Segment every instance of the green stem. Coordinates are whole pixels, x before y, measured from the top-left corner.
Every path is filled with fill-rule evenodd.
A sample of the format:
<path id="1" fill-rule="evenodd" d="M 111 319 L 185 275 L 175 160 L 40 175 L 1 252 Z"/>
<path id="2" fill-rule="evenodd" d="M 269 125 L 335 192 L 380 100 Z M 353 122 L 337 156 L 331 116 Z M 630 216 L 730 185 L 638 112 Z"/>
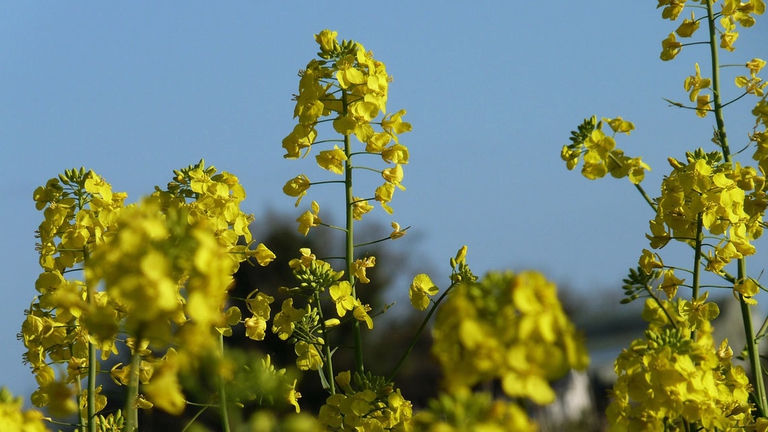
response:
<path id="1" fill-rule="evenodd" d="M 755 335 L 750 306 L 745 301 L 743 295 L 739 294 L 740 303 L 744 327 L 745 331 L 745 335 L 750 365 L 754 375 L 754 384 L 756 392 L 756 404 L 761 416 L 768 412 L 768 399 L 766 395 L 765 383 L 763 377 L 763 370 L 760 362 L 759 345 Z M 746 266 L 744 258 L 738 261 L 738 281 L 742 282 L 746 281 Z"/>
<path id="2" fill-rule="evenodd" d="M 354 229 L 353 206 L 354 199 L 352 185 L 353 187 L 352 176 L 353 167 L 351 160 L 352 148 L 349 135 L 344 135 L 344 142 L 345 154 L 347 158 L 345 162 L 346 204 L 346 266 L 349 281 L 352 287 L 352 296 L 357 299 L 355 277 L 353 270 L 354 254 Z M 362 376 L 364 372 L 362 340 L 359 321 L 355 320 L 353 324 L 353 331 L 356 367 L 357 372 Z M 343 90 L 342 95 L 343 115 L 347 115 L 349 105 L 347 92 Z"/>
<path id="3" fill-rule="evenodd" d="M 717 127 L 718 141 L 723 153 L 724 158 L 726 162 L 731 162 L 731 156 L 726 134 L 722 106 L 719 68 L 719 50 L 716 38 L 716 27 L 713 7 L 714 0 L 707 0 L 708 24 L 712 74 L 712 86 L 714 109 Z"/>
<path id="4" fill-rule="evenodd" d="M 127 392 L 126 405 L 124 410 L 126 420 L 124 432 L 132 432 L 138 430 L 138 413 L 137 406 L 141 356 L 139 347 L 142 345 L 141 331 L 139 331 L 136 336 L 134 348 L 131 361 L 129 382 Z"/>
<path id="5" fill-rule="evenodd" d="M 644 190 L 641 185 L 637 184 L 635 184 L 635 186 L 638 191 L 653 210 L 656 212 L 658 211 L 656 205 Z"/>
<path id="6" fill-rule="evenodd" d="M 427 315 L 422 322 L 408 347 L 402 355 L 394 368 L 387 377 L 386 382 L 392 382 L 396 374 L 405 362 L 427 325 L 438 306 L 450 291 L 458 284 L 452 283 L 432 305 Z"/>
<path id="7" fill-rule="evenodd" d="M 88 385 L 87 416 L 88 432 L 97 432 L 97 426 L 94 420 L 95 416 L 95 409 L 96 405 L 95 401 L 96 389 L 96 381 L 97 369 L 95 366 L 97 361 L 96 358 L 96 345 L 90 342 L 88 344 Z"/>
<path id="8" fill-rule="evenodd" d="M 185 432 L 193 425 L 196 420 L 209 406 L 206 405 L 201 408 L 189 421 L 184 427 L 181 432 Z"/>
<path id="9" fill-rule="evenodd" d="M 714 110 L 717 127 L 717 138 L 726 163 L 732 162 L 724 121 L 720 82 L 718 48 L 716 41 L 716 33 L 714 7 L 714 0 L 707 0 L 707 5 L 710 50 L 712 62 L 712 82 Z M 756 392 L 756 404 L 761 415 L 765 415 L 768 411 L 768 402 L 759 354 L 759 344 L 755 336 L 750 307 L 744 300 L 743 294 L 739 296 L 750 364 L 754 374 L 754 384 Z M 746 263 L 745 258 L 739 258 L 738 263 L 737 284 L 746 281 Z"/>
<path id="10" fill-rule="evenodd" d="M 224 377 L 220 375 L 219 380 L 219 406 L 221 414 L 222 428 L 223 432 L 230 432 L 230 425 L 227 406 L 226 385 Z M 222 361 L 225 357 L 224 348 L 224 337 L 221 333 L 218 338 L 220 339 L 219 344 L 221 357 Z"/>
<path id="11" fill-rule="evenodd" d="M 700 212 L 697 216 L 696 239 L 695 238 L 694 257 L 693 277 L 692 288 L 692 295 L 693 299 L 697 299 L 699 295 L 702 253 L 703 231 L 703 222 L 702 215 Z M 692 340 L 694 337 L 692 333 Z"/>

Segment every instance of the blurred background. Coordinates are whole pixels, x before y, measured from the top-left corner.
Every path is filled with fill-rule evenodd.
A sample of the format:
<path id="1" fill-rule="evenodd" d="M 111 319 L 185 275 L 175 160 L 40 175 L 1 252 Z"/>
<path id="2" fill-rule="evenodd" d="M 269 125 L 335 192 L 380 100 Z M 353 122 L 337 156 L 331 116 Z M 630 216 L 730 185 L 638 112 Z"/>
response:
<path id="1" fill-rule="evenodd" d="M 0 262 L 4 283 L 0 305 L 0 382 L 16 394 L 29 395 L 36 387 L 33 376 L 21 361 L 22 343 L 16 339 L 39 272 L 34 233 L 42 218 L 32 202 L 32 191 L 65 169 L 83 166 L 100 174 L 133 202 L 169 180 L 173 170 L 201 160 L 238 176 L 249 195 L 242 208 L 256 216 L 253 232 L 268 238 L 280 221 L 292 221 L 315 199 L 325 220 L 339 219 L 340 191 L 332 185 L 313 187 L 298 210 L 280 190 L 287 180 L 303 172 L 314 182 L 334 177 L 317 169 L 313 159 L 285 161 L 280 141 L 294 128 L 292 95 L 298 90 L 298 73 L 318 51 L 312 36 L 325 28 L 338 31 L 340 39 L 356 39 L 385 63 L 394 80 L 390 87 L 388 110 L 406 109 L 413 131 L 400 137 L 412 154 L 403 179 L 408 191 L 394 193 L 392 217 L 377 208 L 366 221 L 370 233 L 387 232 L 391 220 L 411 227 L 406 237 L 386 246 L 392 261 L 378 260 L 376 264 L 394 271 L 386 275 L 386 301 L 398 301 L 385 320 L 394 326 L 408 323 L 407 288 L 414 274 L 426 271 L 439 286 L 447 287 L 448 261 L 463 244 L 469 247 L 468 261 L 477 275 L 496 269 L 539 269 L 556 282 L 575 319 L 592 334 L 635 312 L 619 306 L 622 280 L 648 244 L 645 235 L 652 212 L 628 180 L 604 179 L 593 183 L 566 169 L 558 154 L 573 130 L 588 116 L 623 117 L 637 126 L 630 136 L 619 136 L 616 144 L 631 156 L 640 155 L 653 168 L 642 185 L 655 197 L 670 155 L 682 160 L 685 151 L 701 147 L 711 150 L 712 118 L 698 119 L 693 112 L 670 107 L 662 98 L 687 102 L 683 82 L 698 61 L 708 77 L 707 52 L 703 46 L 686 47 L 674 62 L 660 62 L 661 41 L 679 25 L 662 19 L 651 2 L 584 2 L 476 2 L 471 5 L 438 1 L 369 3 L 350 6 L 319 2 L 228 2 L 226 6 L 197 1 L 160 4 L 144 1 L 123 4 L 0 2 L 0 166 L 5 180 L 0 184 Z M 742 64 L 755 57 L 768 58 L 766 25 L 741 31 L 736 52 L 723 55 L 722 64 Z M 747 145 L 754 100 L 748 97 L 728 107 L 726 119 L 733 149 Z M 609 366 L 625 338 L 593 346 L 593 364 Z M 662 252 L 666 264 L 690 266 L 686 249 L 671 244 Z M 759 255 L 749 262 L 755 276 L 766 266 L 766 250 L 758 247 Z M 357 190 L 369 197 L 381 179 L 373 177 Z M 725 85 L 745 68 L 724 69 Z M 734 87 L 727 87 L 726 101 L 740 94 Z M 628 325 L 630 336 L 643 329 Z"/>

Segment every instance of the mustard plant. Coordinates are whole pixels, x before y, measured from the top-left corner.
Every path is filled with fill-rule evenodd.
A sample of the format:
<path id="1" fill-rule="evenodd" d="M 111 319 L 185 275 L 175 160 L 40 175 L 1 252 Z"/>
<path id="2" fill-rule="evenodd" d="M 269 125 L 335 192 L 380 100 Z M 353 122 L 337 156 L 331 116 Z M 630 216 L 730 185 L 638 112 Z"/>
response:
<path id="1" fill-rule="evenodd" d="M 273 316 L 274 290 L 256 288 L 243 299 L 229 296 L 234 274 L 243 262 L 266 266 L 277 257 L 265 245 L 255 242 L 249 228 L 254 218 L 239 209 L 247 194 L 236 176 L 200 162 L 176 171 L 170 182 L 132 205 L 93 170 L 70 169 L 35 190 L 33 196 L 44 217 L 38 231 L 41 273 L 34 285 L 39 294 L 33 299 L 19 334 L 27 349 L 24 359 L 30 365 L 39 385 L 31 402 L 59 419 L 76 413 L 76 427 L 83 431 L 141 431 L 138 410 L 156 408 L 178 415 L 191 407 L 197 409 L 187 427 L 207 408 L 219 409 L 222 431 L 232 430 L 229 410 L 248 401 L 281 400 L 301 412 L 297 379 L 266 356 L 255 357 L 225 349 L 223 341 L 240 325 L 247 338 L 261 342 L 270 331 L 294 348 L 298 371 L 315 371 L 327 396 L 318 413 L 279 420 L 268 410 L 259 410 L 243 427 L 258 430 L 458 431 L 467 430 L 535 431 L 538 425 L 526 415 L 525 403 L 544 405 L 556 399 L 550 383 L 573 368 L 583 370 L 589 363 L 583 339 L 563 311 L 554 284 L 538 272 L 490 273 L 480 280 L 468 266 L 466 245 L 451 259 L 447 288 L 441 290 L 427 274 L 416 274 L 407 290 L 412 307 L 426 314 L 394 367 L 385 376 L 371 373 L 361 333 L 374 329 L 374 319 L 387 311 L 392 304 L 368 305 L 360 299 L 377 259 L 366 249 L 372 244 L 400 238 L 410 229 L 392 221 L 389 236 L 360 242 L 354 228 L 377 204 L 390 216 L 396 190 L 404 191 L 403 180 L 410 153 L 399 137 L 412 129 L 403 111 L 387 111 L 389 77 L 385 65 L 356 41 L 338 41 L 336 32 L 325 30 L 314 36 L 320 50 L 301 72 L 294 114 L 298 122 L 282 142 L 288 159 L 302 159 L 314 152 L 316 164 L 331 177 L 313 181 L 303 173 L 288 181 L 282 189 L 299 206 L 312 187 L 337 187 L 344 200 L 344 225 L 334 226 L 322 221 L 316 200 L 297 219 L 298 231 L 304 235 L 317 228 L 333 229 L 344 235 L 344 249 L 338 256 L 318 257 L 309 248 L 301 248 L 289 264 L 296 283 L 279 289 L 287 296 Z M 434 355 L 445 376 L 441 393 L 419 414 L 393 380 L 433 317 Z M 44 417 L 38 410 L 22 411 L 18 402 L 4 392 L 0 393 L 0 426 L 8 430 L 44 430 Z M 100 372 L 127 390 L 124 409 L 104 413 L 107 400 L 97 379 Z M 183 377 L 198 373 L 216 381 L 214 392 L 197 401 L 182 386 Z M 352 334 L 353 370 L 338 370 L 332 358 L 340 348 L 334 333 Z M 603 167 L 613 173 L 613 157 L 633 167 L 626 174 L 639 183 L 646 168 L 638 159 L 627 159 L 597 149 Z M 354 189 L 361 175 L 380 175 L 382 185 L 362 192 Z M 108 371 L 100 371 L 101 363 L 119 354 L 130 354 L 129 364 L 118 362 Z M 631 124 L 619 120 L 615 125 L 621 131 Z M 501 395 L 487 391 L 499 382 Z M 605 148 L 610 138 L 594 136 Z M 590 170 L 597 177 L 603 168 Z"/>
<path id="2" fill-rule="evenodd" d="M 720 53 L 735 51 L 740 28 L 755 27 L 758 16 L 766 12 L 763 0 L 737 1 L 680 1 L 660 0 L 657 7 L 662 9 L 662 18 L 674 21 L 685 15 L 681 24 L 662 41 L 661 61 L 672 61 L 684 51 L 704 55 L 710 77 L 704 77 L 699 63 L 693 63 L 693 74 L 682 80 L 689 102 L 666 101 L 701 118 L 714 118 L 713 147 L 686 150 L 683 158 L 669 156 L 670 170 L 663 180 L 659 197 L 651 198 L 640 184 L 648 167 L 638 158 L 628 158 L 615 145 L 615 134 L 632 132 L 634 124 L 620 118 L 587 119 L 572 133 L 571 144 L 564 146 L 560 154 L 568 169 L 576 168 L 583 156 L 582 174 L 591 180 L 610 174 L 617 178 L 628 177 L 651 208 L 650 233 L 646 235 L 651 249 L 659 250 L 673 240 L 690 246 L 693 257 L 688 268 L 663 262 L 660 252 L 643 249 L 637 269 L 631 269 L 624 286 L 625 303 L 646 297 L 643 318 L 650 322 L 644 338 L 634 341 L 614 363 L 618 379 L 612 391 L 608 416 L 612 430 L 767 430 L 768 403 L 758 345 L 768 328 L 768 318 L 760 331 L 754 331 L 752 315 L 756 295 L 766 288 L 746 271 L 746 259 L 757 251 L 754 243 L 764 232 L 763 216 L 768 205 L 765 195 L 767 104 L 764 89 L 768 84 L 758 76 L 766 61 L 749 57 L 740 65 L 721 65 Z M 750 381 L 743 367 L 732 363 L 733 352 L 727 342 L 712 339 L 712 322 L 719 314 L 719 307 L 709 300 L 709 290 L 724 285 L 730 289 L 741 310 L 746 338 L 746 357 L 753 374 Z M 735 148 L 755 146 L 752 157 L 756 167 L 735 159 L 743 150 L 734 151 L 725 128 L 725 108 L 743 98 L 757 98 L 753 113 L 755 126 Z M 721 82 L 720 73 L 723 67 L 744 67 L 744 74 L 735 77 L 735 96 L 727 100 L 728 88 Z M 723 281 L 706 285 L 705 273 Z M 607 124 L 613 133 L 608 137 L 602 127 Z"/>

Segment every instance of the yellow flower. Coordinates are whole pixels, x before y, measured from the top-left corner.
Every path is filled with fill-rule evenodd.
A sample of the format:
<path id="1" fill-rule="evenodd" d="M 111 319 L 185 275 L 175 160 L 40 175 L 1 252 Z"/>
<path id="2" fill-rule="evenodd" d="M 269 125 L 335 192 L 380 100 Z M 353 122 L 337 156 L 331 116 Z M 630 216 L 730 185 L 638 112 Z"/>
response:
<path id="1" fill-rule="evenodd" d="M 397 135 L 411 131 L 412 127 L 410 123 L 402 121 L 402 116 L 406 114 L 406 110 L 399 110 L 398 112 L 384 116 L 381 123 L 382 128 L 392 136 L 397 144 Z"/>
<path id="2" fill-rule="evenodd" d="M 361 304 L 359 300 L 355 298 L 355 305 L 353 311 L 353 316 L 359 321 L 365 322 L 369 330 L 373 328 L 373 321 L 367 312 L 370 311 L 370 306 Z"/>
<path id="3" fill-rule="evenodd" d="M 338 147 L 339 146 L 334 145 L 334 149 L 322 151 L 316 158 L 318 164 L 323 168 L 334 173 L 339 174 L 343 174 L 343 162 L 347 160 L 347 157 L 343 150 Z"/>
<path id="4" fill-rule="evenodd" d="M 381 206 L 387 213 L 392 214 L 393 212 L 392 208 L 388 204 L 391 200 L 393 196 L 395 186 L 390 183 L 384 183 L 383 185 L 378 187 L 375 191 L 375 199 L 379 202 Z"/>
<path id="5" fill-rule="evenodd" d="M 736 49 L 733 47 L 733 43 L 737 40 L 739 35 L 738 32 L 732 31 L 728 31 L 721 34 L 721 40 L 720 47 L 727 50 L 727 51 L 732 52 Z"/>
<path id="6" fill-rule="evenodd" d="M 672 21 L 676 20 L 683 9 L 685 1 L 675 0 L 659 0 L 657 8 L 665 6 L 662 12 L 662 19 L 668 19 Z"/>
<path id="7" fill-rule="evenodd" d="M 43 420 L 44 417 L 42 412 L 35 410 L 23 410 L 23 401 L 21 397 L 13 398 L 12 394 L 3 386 L 0 390 L 0 423 L 6 431 L 33 432 L 47 432 L 48 430 Z"/>
<path id="8" fill-rule="evenodd" d="M 639 260 L 639 265 L 646 274 L 651 274 L 654 268 L 663 268 L 663 263 L 658 255 L 653 253 L 646 249 L 643 249 L 642 254 Z"/>
<path id="9" fill-rule="evenodd" d="M 290 387 L 287 399 L 289 403 L 295 407 L 296 413 L 300 413 L 300 407 L 298 401 L 299 398 L 301 398 L 301 394 L 296 389 L 297 380 L 295 378 Z"/>
<path id="10" fill-rule="evenodd" d="M 390 239 L 394 240 L 404 236 L 407 232 L 405 230 L 401 230 L 400 225 L 396 222 L 392 222 L 391 225 L 393 229 L 392 233 L 390 235 Z"/>
<path id="11" fill-rule="evenodd" d="M 676 31 L 677 35 L 681 37 L 691 37 L 694 32 L 698 29 L 700 25 L 700 21 L 695 19 L 694 14 L 692 10 L 690 20 L 686 18 Z"/>
<path id="12" fill-rule="evenodd" d="M 677 41 L 674 33 L 670 33 L 668 37 L 662 41 L 662 52 L 660 56 L 661 60 L 668 61 L 674 59 L 678 53 L 682 50 L 682 44 Z"/>
<path id="13" fill-rule="evenodd" d="M 297 220 L 299 223 L 298 231 L 306 236 L 309 232 L 310 228 L 315 227 L 322 223 L 322 221 L 319 217 L 319 205 L 316 201 L 312 201 L 312 211 L 307 211 L 300 216 Z"/>
<path id="14" fill-rule="evenodd" d="M 331 286 L 329 290 L 331 298 L 336 305 L 337 314 L 341 317 L 345 316 L 347 311 L 353 310 L 355 303 L 355 299 L 352 295 L 352 285 L 347 281 L 342 281 Z"/>
<path id="15" fill-rule="evenodd" d="M 766 64 L 766 61 L 758 58 L 753 58 L 751 61 L 747 62 L 745 66 L 749 69 L 751 77 L 755 77 Z"/>
<path id="16" fill-rule="evenodd" d="M 669 299 L 675 297 L 677 290 L 680 285 L 684 283 L 685 279 L 680 279 L 675 276 L 673 269 L 668 269 L 663 272 L 664 277 L 661 284 L 658 288 L 664 291 Z"/>
<path id="17" fill-rule="evenodd" d="M 297 202 L 296 200 L 295 207 L 298 206 L 302 198 L 306 195 L 306 191 L 310 188 L 310 181 L 306 175 L 302 174 L 288 181 L 283 188 L 283 192 L 287 195 L 293 197 L 297 197 Z"/>
<path id="18" fill-rule="evenodd" d="M 684 83 L 684 87 L 686 91 L 690 91 L 690 101 L 692 102 L 696 101 L 699 91 L 710 86 L 711 82 L 710 78 L 701 78 L 699 65 L 696 62 L 695 66 L 696 74 L 685 79 Z"/>
<path id="19" fill-rule="evenodd" d="M 366 269 L 371 268 L 375 266 L 376 260 L 374 256 L 370 256 L 363 259 L 358 259 L 352 263 L 352 270 L 360 282 L 366 284 L 370 282 L 366 274 Z"/>
<path id="20" fill-rule="evenodd" d="M 439 289 L 436 287 L 427 274 L 420 274 L 415 277 L 409 289 L 409 295 L 410 301 L 413 307 L 418 310 L 424 310 L 428 307 L 430 300 L 429 296 L 433 296 L 438 293 Z"/>
<path id="21" fill-rule="evenodd" d="M 297 309 L 293 307 L 293 298 L 289 298 L 283 301 L 281 311 L 276 314 L 273 320 L 272 332 L 277 334 L 281 340 L 285 340 L 292 335 L 295 327 L 295 323 L 302 319 L 306 313 L 306 309 Z"/>
<path id="22" fill-rule="evenodd" d="M 353 218 L 356 220 L 361 220 L 363 215 L 369 212 L 373 209 L 373 206 L 369 204 L 367 200 L 363 200 L 358 197 L 354 197 L 352 205 Z"/>
<path id="23" fill-rule="evenodd" d="M 246 332 L 246 337 L 250 338 L 250 339 L 259 341 L 264 340 L 266 333 L 267 325 L 266 320 L 258 316 L 254 316 L 244 320 L 244 324 Z"/>
<path id="24" fill-rule="evenodd" d="M 401 185 L 402 180 L 404 175 L 403 170 L 401 165 L 398 164 L 393 167 L 382 170 L 382 177 L 388 182 L 396 186 L 401 190 L 405 190 L 405 187 Z"/>
<path id="25" fill-rule="evenodd" d="M 184 410 L 186 403 L 178 377 L 179 364 L 176 360 L 178 356 L 175 350 L 170 349 L 163 358 L 161 364 L 156 370 L 150 382 L 141 388 L 151 403 L 171 414 L 178 415 Z"/>
<path id="26" fill-rule="evenodd" d="M 288 152 L 283 158 L 290 159 L 294 159 L 308 154 L 312 144 L 315 140 L 317 136 L 317 131 L 311 126 L 300 124 L 296 125 L 291 133 L 282 140 L 282 147 Z M 306 149 L 305 155 L 301 155 L 301 149 Z"/>
<path id="27" fill-rule="evenodd" d="M 296 362 L 297 366 L 300 370 L 318 370 L 323 364 L 322 358 L 315 345 L 311 345 L 303 341 L 298 341 L 295 346 L 295 351 L 298 357 Z"/>
<path id="28" fill-rule="evenodd" d="M 696 98 L 697 105 L 696 112 L 698 117 L 704 118 L 712 109 L 710 105 L 710 94 L 700 95 Z"/>
<path id="29" fill-rule="evenodd" d="M 339 45 L 337 41 L 338 32 L 325 29 L 315 36 L 315 40 L 320 46 L 321 52 L 332 52 L 338 49 Z"/>
<path id="30" fill-rule="evenodd" d="M 403 164 L 408 164 L 409 156 L 409 152 L 407 147 L 399 144 L 396 144 L 392 146 L 385 149 L 381 152 L 382 159 L 388 163 Z"/>
<path id="31" fill-rule="evenodd" d="M 263 267 L 266 266 L 273 261 L 276 257 L 276 255 L 262 243 L 259 243 L 255 250 L 249 251 L 248 256 L 252 256 L 256 258 L 258 264 Z"/>

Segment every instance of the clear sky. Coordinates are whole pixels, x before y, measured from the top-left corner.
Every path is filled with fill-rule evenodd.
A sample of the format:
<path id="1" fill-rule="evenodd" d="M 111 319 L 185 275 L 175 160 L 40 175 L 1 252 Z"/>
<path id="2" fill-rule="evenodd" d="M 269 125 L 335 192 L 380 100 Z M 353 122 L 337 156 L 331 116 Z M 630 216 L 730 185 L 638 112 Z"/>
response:
<path id="1" fill-rule="evenodd" d="M 671 108 L 661 98 L 687 101 L 682 82 L 698 60 L 707 76 L 705 46 L 688 47 L 671 64 L 659 61 L 661 42 L 678 24 L 662 20 L 654 2 L 621 2 L 598 0 L 586 2 L 493 2 L 399 1 L 362 3 L 234 1 L 230 2 L 0 2 L 0 167 L 4 180 L 0 186 L 0 263 L 4 281 L 0 306 L 0 381 L 15 393 L 28 394 L 35 388 L 34 378 L 21 363 L 22 344 L 14 338 L 35 292 L 34 282 L 39 272 L 34 233 L 42 218 L 31 198 L 34 189 L 67 168 L 84 166 L 98 172 L 133 201 L 168 181 L 173 170 L 203 159 L 238 176 L 249 194 L 243 209 L 259 217 L 271 210 L 297 216 L 302 210 L 280 191 L 285 181 L 302 172 L 313 180 L 330 179 L 311 160 L 284 161 L 281 141 L 294 127 L 292 94 L 297 92 L 298 72 L 318 51 L 312 35 L 325 28 L 338 31 L 340 39 L 355 39 L 374 52 L 392 74 L 388 109 L 406 109 L 414 130 L 400 138 L 412 154 L 403 179 L 408 191 L 395 193 L 392 218 L 377 208 L 377 220 L 387 224 L 394 219 L 422 239 L 412 256 L 447 271 L 447 261 L 463 243 L 469 245 L 469 262 L 479 275 L 491 269 L 538 268 L 563 287 L 595 299 L 619 288 L 628 268 L 636 265 L 652 213 L 628 181 L 608 178 L 593 183 L 566 169 L 558 155 L 570 132 L 588 116 L 621 116 L 635 123 L 637 130 L 617 143 L 629 155 L 641 155 L 653 169 L 643 186 L 655 197 L 669 156 L 684 157 L 683 151 L 701 146 L 710 149 L 712 116 L 701 121 L 690 111 Z M 742 32 L 737 51 L 725 57 L 722 63 L 744 63 L 754 57 L 768 59 L 768 25 Z M 745 145 L 753 99 L 729 107 L 726 116 L 734 149 Z M 334 191 L 312 187 L 309 197 L 339 216 L 327 199 Z M 756 274 L 766 265 L 765 251 L 750 264 Z M 448 275 L 432 274 L 438 285 Z"/>

